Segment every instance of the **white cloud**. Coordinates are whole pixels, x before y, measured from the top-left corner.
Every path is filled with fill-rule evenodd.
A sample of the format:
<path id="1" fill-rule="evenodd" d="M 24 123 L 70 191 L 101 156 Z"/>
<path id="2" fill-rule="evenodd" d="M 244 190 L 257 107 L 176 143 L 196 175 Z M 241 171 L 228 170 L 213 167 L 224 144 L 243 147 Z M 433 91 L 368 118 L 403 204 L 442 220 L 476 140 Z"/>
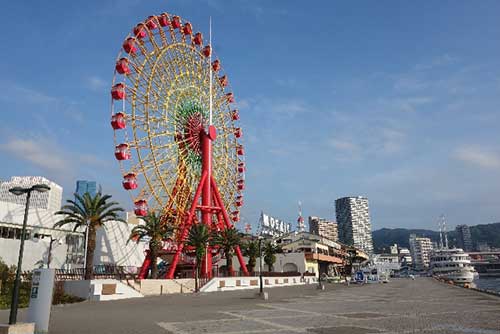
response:
<path id="1" fill-rule="evenodd" d="M 104 89 L 110 85 L 110 84 L 101 78 L 96 76 L 90 76 L 92 77 L 88 77 L 86 80 L 87 87 L 94 91 L 100 91 Z"/>
<path id="2" fill-rule="evenodd" d="M 44 140 L 24 139 L 11 139 L 6 143 L 0 145 L 0 150 L 5 151 L 11 155 L 21 160 L 24 160 L 29 162 L 36 166 L 52 172 L 67 171 L 70 167 L 69 160 L 61 154 L 61 152 L 52 144 Z"/>
<path id="3" fill-rule="evenodd" d="M 454 157 L 459 160 L 478 167 L 485 168 L 500 168 L 500 154 L 490 151 L 484 149 L 479 147 L 473 146 L 462 146 L 455 150 Z"/>
<path id="4" fill-rule="evenodd" d="M 334 138 L 329 141 L 329 145 L 336 149 L 337 150 L 343 151 L 354 152 L 359 150 L 359 146 L 351 141 L 347 140 L 337 139 Z"/>

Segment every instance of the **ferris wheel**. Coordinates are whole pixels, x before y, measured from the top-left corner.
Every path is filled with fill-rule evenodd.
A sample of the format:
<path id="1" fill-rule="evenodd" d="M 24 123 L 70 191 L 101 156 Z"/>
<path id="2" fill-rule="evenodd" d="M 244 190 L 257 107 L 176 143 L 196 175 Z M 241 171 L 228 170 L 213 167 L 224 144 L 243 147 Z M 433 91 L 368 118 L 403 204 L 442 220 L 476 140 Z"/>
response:
<path id="1" fill-rule="evenodd" d="M 219 59 L 212 60 L 213 49 L 200 32 L 195 33 L 191 24 L 179 17 L 164 13 L 157 16 L 151 16 L 137 25 L 123 43 L 122 48 L 117 58 L 111 93 L 111 124 L 114 131 L 115 145 L 115 156 L 121 166 L 124 188 L 131 194 L 135 207 L 134 211 L 137 216 L 145 216 L 150 210 L 169 217 L 169 222 L 178 226 L 182 225 L 198 185 L 202 168 L 201 140 L 198 133 L 210 124 L 217 128 L 217 140 L 213 142 L 213 176 L 217 180 L 221 198 L 233 222 L 239 221 L 239 209 L 243 204 L 242 192 L 245 187 L 244 171 L 245 173 L 244 149 L 239 141 L 243 130 L 236 124 L 239 119 L 239 111 L 233 107 L 234 97 L 226 74 Z"/>

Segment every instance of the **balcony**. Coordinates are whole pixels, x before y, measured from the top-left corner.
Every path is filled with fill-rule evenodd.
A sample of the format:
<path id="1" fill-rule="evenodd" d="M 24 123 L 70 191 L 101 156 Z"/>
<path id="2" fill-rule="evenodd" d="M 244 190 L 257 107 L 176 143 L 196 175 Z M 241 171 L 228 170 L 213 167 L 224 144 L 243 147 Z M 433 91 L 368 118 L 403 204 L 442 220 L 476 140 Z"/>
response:
<path id="1" fill-rule="evenodd" d="M 343 262 L 341 258 L 334 256 L 327 255 L 323 254 L 315 253 L 305 253 L 305 259 L 308 261 L 314 260 L 332 263 L 338 264 L 342 264 Z"/>

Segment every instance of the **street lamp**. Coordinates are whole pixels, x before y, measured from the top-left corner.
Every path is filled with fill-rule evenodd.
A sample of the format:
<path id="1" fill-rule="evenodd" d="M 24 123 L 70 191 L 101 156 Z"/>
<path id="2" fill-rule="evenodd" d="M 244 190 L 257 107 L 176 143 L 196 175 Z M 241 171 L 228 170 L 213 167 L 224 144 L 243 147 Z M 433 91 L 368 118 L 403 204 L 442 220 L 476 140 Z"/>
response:
<path id="1" fill-rule="evenodd" d="M 14 284 L 9 320 L 10 325 L 16 324 L 17 320 L 17 314 L 19 298 L 19 292 L 20 278 L 24 248 L 29 207 L 30 198 L 33 191 L 41 192 L 45 192 L 50 190 L 50 186 L 43 184 L 38 184 L 28 188 L 16 187 L 9 189 L 9 192 L 17 196 L 27 194 L 26 201 L 24 217 L 21 235 L 21 240 L 19 252 L 17 269 Z"/>
<path id="2" fill-rule="evenodd" d="M 259 284 L 260 294 L 262 297 L 263 293 L 263 286 L 262 267 L 262 253 L 261 246 L 263 238 L 264 237 L 260 236 L 258 237 L 259 243 L 258 242 L 259 250 Z"/>

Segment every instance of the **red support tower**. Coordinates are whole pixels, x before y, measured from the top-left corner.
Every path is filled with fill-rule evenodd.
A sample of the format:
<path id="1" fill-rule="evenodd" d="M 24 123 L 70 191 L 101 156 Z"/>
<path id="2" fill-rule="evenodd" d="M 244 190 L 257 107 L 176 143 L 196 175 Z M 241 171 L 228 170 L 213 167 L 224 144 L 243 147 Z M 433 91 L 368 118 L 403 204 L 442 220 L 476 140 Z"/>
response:
<path id="1" fill-rule="evenodd" d="M 174 278 L 175 271 L 187 237 L 192 226 L 196 210 L 200 210 L 202 219 L 201 223 L 207 225 L 210 229 L 217 228 L 222 229 L 227 228 L 231 228 L 232 224 L 221 197 L 215 180 L 212 174 L 212 141 L 216 139 L 216 130 L 214 126 L 210 125 L 207 133 L 203 128 L 200 134 L 202 146 L 202 171 L 200 181 L 194 196 L 190 210 L 180 233 L 179 243 L 171 264 L 165 278 L 171 279 Z M 212 254 L 209 249 L 202 265 L 203 276 L 210 278 L 212 275 Z M 239 246 L 236 246 L 235 251 L 242 270 L 245 275 L 249 275 Z M 215 214 L 216 218 L 216 225 L 213 220 Z M 201 196 L 201 206 L 199 203 Z"/>

